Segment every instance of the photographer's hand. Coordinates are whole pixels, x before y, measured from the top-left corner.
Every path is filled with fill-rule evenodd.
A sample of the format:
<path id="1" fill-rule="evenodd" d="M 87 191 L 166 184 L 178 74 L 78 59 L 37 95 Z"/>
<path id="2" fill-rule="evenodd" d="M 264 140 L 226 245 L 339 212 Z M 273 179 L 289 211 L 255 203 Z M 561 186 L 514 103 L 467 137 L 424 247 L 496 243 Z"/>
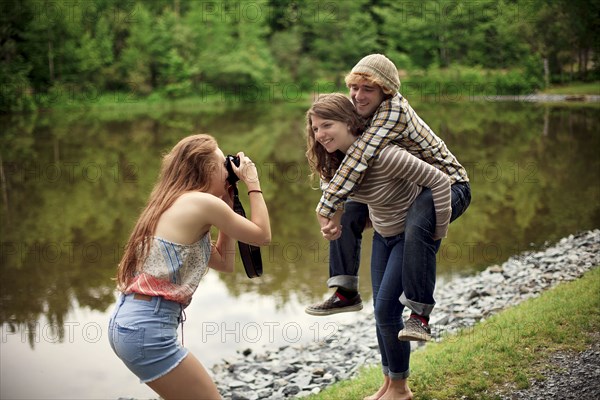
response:
<path id="1" fill-rule="evenodd" d="M 245 183 L 249 190 L 260 190 L 260 185 L 258 177 L 258 172 L 253 161 L 242 152 L 236 153 L 240 160 L 240 164 L 238 167 L 232 164 L 233 169 L 237 176 Z"/>

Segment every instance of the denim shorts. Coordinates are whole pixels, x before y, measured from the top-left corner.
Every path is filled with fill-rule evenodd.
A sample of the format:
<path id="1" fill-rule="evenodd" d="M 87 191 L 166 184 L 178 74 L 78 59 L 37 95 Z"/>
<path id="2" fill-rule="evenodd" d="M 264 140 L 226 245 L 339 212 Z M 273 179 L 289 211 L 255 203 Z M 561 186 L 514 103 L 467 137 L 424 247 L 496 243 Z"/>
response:
<path id="1" fill-rule="evenodd" d="M 182 307 L 179 303 L 165 300 L 161 297 L 142 296 L 133 294 L 125 295 L 121 294 L 109 323 L 109 342 L 114 352 L 135 375 L 139 377 L 142 383 L 150 382 L 163 376 L 172 370 L 187 356 L 188 352 L 177 340 L 177 329 L 181 319 Z"/>

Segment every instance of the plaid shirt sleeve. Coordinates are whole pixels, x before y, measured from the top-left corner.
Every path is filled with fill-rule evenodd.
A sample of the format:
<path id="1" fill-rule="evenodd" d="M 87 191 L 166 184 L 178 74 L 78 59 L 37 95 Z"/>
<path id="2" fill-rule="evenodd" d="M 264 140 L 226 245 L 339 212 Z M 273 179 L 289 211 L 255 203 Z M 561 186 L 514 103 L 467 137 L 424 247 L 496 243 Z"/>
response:
<path id="1" fill-rule="evenodd" d="M 406 122 L 401 121 L 400 95 L 396 94 L 393 98 L 384 101 L 373 116 L 371 124 L 367 130 L 352 144 L 333 178 L 325 189 L 315 212 L 327 218 L 331 218 L 338 208 L 342 208 L 345 201 L 350 194 L 357 189 L 364 176 L 366 170 L 373 160 L 385 146 L 399 137 L 406 127 Z"/>

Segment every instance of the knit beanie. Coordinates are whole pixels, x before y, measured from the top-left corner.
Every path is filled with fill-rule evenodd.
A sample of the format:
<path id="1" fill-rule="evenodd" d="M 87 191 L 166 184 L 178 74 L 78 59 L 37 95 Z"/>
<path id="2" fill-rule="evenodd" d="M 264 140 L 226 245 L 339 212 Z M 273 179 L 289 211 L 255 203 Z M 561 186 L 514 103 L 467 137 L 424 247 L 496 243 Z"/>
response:
<path id="1" fill-rule="evenodd" d="M 398 91 L 400 87 L 400 82 L 397 68 L 392 61 L 385 56 L 380 54 L 371 54 L 363 58 L 355 65 L 351 71 L 351 73 L 366 73 L 379 80 L 384 84 L 385 88 L 394 92 Z"/>

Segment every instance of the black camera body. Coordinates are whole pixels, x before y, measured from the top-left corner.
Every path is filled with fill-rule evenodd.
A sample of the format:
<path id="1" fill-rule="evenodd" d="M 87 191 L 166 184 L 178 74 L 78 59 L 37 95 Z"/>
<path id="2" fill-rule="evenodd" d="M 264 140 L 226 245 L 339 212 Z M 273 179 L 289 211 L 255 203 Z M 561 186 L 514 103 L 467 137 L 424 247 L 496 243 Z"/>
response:
<path id="1" fill-rule="evenodd" d="M 238 168 L 240 164 L 240 160 L 238 156 L 228 155 L 227 154 L 225 161 L 225 166 L 227 170 L 228 173 L 227 180 L 232 186 L 236 184 L 237 181 L 239 181 L 239 177 L 235 174 L 231 165 L 231 163 L 235 164 Z"/>
<path id="2" fill-rule="evenodd" d="M 246 273 L 249 278 L 260 277 L 263 273 L 261 253 L 259 247 L 240 242 L 238 240 L 238 246 L 243 265 Z M 240 158 L 232 155 L 227 155 L 225 161 L 225 166 L 228 173 L 227 180 L 233 187 L 233 208 L 235 212 L 243 217 L 247 217 L 239 198 L 236 184 L 239 180 L 232 167 L 232 163 L 239 167 L 240 165 Z"/>

